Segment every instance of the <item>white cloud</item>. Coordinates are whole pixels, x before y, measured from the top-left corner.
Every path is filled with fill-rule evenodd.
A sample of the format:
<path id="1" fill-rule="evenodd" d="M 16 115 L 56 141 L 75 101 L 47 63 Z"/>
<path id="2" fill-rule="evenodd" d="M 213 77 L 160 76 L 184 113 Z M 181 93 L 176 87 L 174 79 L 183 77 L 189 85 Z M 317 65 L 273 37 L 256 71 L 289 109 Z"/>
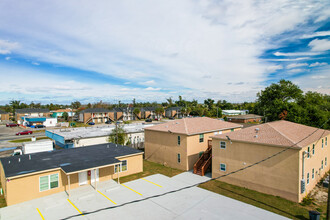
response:
<path id="1" fill-rule="evenodd" d="M 308 66 L 308 64 L 306 63 L 293 63 L 288 65 L 285 67 L 288 69 L 290 69 L 298 67 Z"/>
<path id="2" fill-rule="evenodd" d="M 144 82 L 141 84 L 150 85 L 155 84 L 155 81 L 153 80 L 149 80 Z"/>
<path id="3" fill-rule="evenodd" d="M 267 69 L 268 72 L 274 72 L 278 70 L 283 69 L 283 66 L 281 65 L 271 65 L 273 66 L 268 66 Z"/>
<path id="4" fill-rule="evenodd" d="M 312 51 L 325 51 L 330 50 L 330 41 L 325 39 L 319 40 L 320 39 L 316 39 L 312 41 L 307 45 L 310 46 Z"/>
<path id="5" fill-rule="evenodd" d="M 298 73 L 306 71 L 307 70 L 301 69 L 293 69 L 288 72 L 293 73 Z"/>
<path id="6" fill-rule="evenodd" d="M 131 84 L 131 82 L 124 82 L 125 85 Z"/>
<path id="7" fill-rule="evenodd" d="M 330 35 L 330 31 L 319 31 L 321 32 L 317 32 L 310 34 L 306 34 L 302 35 L 302 37 L 300 38 L 304 39 L 318 37 L 328 36 Z"/>
<path id="8" fill-rule="evenodd" d="M 11 57 L 5 57 L 5 61 L 6 59 L 7 61 L 11 59 Z"/>
<path id="9" fill-rule="evenodd" d="M 309 65 L 311 67 L 315 67 L 328 65 L 328 63 L 324 62 L 319 63 L 321 62 L 316 62 Z"/>
<path id="10" fill-rule="evenodd" d="M 152 91 L 158 91 L 162 89 L 160 88 L 147 87 L 146 89 L 145 87 L 145 90 Z"/>
<path id="11" fill-rule="evenodd" d="M 32 62 L 33 65 L 39 66 L 41 64 L 37 62 Z"/>
<path id="12" fill-rule="evenodd" d="M 277 56 L 311 56 L 318 55 L 321 53 L 319 52 L 299 52 L 289 53 L 275 52 L 274 55 Z"/>
<path id="13" fill-rule="evenodd" d="M 16 42 L 12 42 L 5 40 L 1 40 L 0 38 L 0 54 L 7 55 L 5 54 L 10 54 L 12 51 L 13 50 L 18 48 L 19 46 L 20 45 Z"/>
<path id="14" fill-rule="evenodd" d="M 320 75 L 315 75 L 310 77 L 313 79 L 325 79 L 330 78 L 328 76 Z"/>

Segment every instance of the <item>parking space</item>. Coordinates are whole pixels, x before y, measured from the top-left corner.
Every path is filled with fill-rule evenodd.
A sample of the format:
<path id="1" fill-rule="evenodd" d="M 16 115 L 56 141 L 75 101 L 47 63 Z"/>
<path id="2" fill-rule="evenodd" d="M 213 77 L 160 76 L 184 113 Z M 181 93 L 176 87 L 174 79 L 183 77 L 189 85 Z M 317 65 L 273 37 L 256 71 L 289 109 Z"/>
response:
<path id="1" fill-rule="evenodd" d="M 0 219 L 106 219 L 110 218 L 133 219 L 197 219 L 228 219 L 285 219 L 284 217 L 214 193 L 197 187 L 193 187 L 177 191 L 173 193 L 167 193 L 190 185 L 186 182 L 194 182 L 204 180 L 208 177 L 200 177 L 188 172 L 171 178 L 158 174 L 146 177 L 122 184 L 118 184 L 112 180 L 107 181 L 97 184 L 96 189 L 89 185 L 75 189 L 70 191 L 70 197 L 64 192 L 7 207 L 0 209 Z"/>

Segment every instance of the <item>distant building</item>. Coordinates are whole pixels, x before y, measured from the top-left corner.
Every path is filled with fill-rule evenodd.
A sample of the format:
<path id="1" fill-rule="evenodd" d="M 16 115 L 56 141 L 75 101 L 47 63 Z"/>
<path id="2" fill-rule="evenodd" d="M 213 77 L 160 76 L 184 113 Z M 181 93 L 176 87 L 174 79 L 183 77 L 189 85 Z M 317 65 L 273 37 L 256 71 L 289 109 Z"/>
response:
<path id="1" fill-rule="evenodd" d="M 245 115 L 249 113 L 249 111 L 247 110 L 222 110 L 222 114 L 226 116 L 231 115 Z"/>
<path id="2" fill-rule="evenodd" d="M 50 117 L 52 113 L 48 110 L 50 109 L 40 109 L 30 108 L 27 108 L 23 109 L 16 109 L 15 112 L 15 119 L 19 125 L 23 123 L 21 118 L 22 116 L 29 117 Z"/>
<path id="3" fill-rule="evenodd" d="M 39 125 L 43 125 L 47 127 L 52 127 L 56 126 L 57 122 L 57 118 L 47 117 L 26 116 L 22 116 L 20 122 L 21 125 L 30 127 L 32 126 Z"/>
<path id="4" fill-rule="evenodd" d="M 264 116 L 261 116 L 253 114 L 245 114 L 247 115 L 243 115 L 231 116 L 227 117 L 227 119 L 229 122 L 240 123 L 258 122 L 261 122 L 263 117 Z"/>
<path id="5" fill-rule="evenodd" d="M 0 122 L 3 121 L 9 121 L 9 113 L 6 112 L 0 109 Z"/>
<path id="6" fill-rule="evenodd" d="M 329 131 L 303 125 L 287 121 L 282 120 L 258 125 L 230 133 L 216 135 L 212 137 L 212 177 L 216 178 L 248 166 L 283 151 L 283 152 L 267 160 L 240 172 L 221 178 L 221 181 L 255 190 L 261 192 L 278 196 L 297 202 L 301 202 L 304 197 L 308 194 L 329 170 L 329 163 L 330 151 L 328 141 L 330 135 Z"/>
<path id="7" fill-rule="evenodd" d="M 12 205 L 38 198 L 65 191 L 70 196 L 70 190 L 84 185 L 91 184 L 96 190 L 98 182 L 105 181 L 141 172 L 143 171 L 143 152 L 138 150 L 123 146 L 110 143 L 98 145 L 64 150 L 60 150 L 8 157 L 4 158 L 0 158 L 0 175 L 1 185 L 7 205 Z"/>
<path id="8" fill-rule="evenodd" d="M 109 109 L 99 108 L 88 108 L 90 109 L 86 109 L 79 112 L 79 119 L 78 117 L 79 122 L 85 123 L 86 124 L 90 122 L 99 123 L 104 123 L 110 120 L 110 121 L 114 121 L 115 119 L 114 111 L 110 111 Z"/>
<path id="9" fill-rule="evenodd" d="M 63 117 L 63 113 L 66 112 L 68 115 L 68 117 L 73 117 L 75 113 L 74 110 L 73 110 L 69 108 L 67 109 L 60 109 L 52 111 L 51 110 L 52 115 L 50 115 L 54 118 Z"/>
<path id="10" fill-rule="evenodd" d="M 169 107 L 171 108 L 166 108 L 165 111 L 165 116 L 168 118 L 172 117 L 174 118 L 183 117 L 183 114 L 181 112 L 182 107 Z"/>
<path id="11" fill-rule="evenodd" d="M 115 125 L 107 125 L 109 126 L 95 127 L 90 127 L 72 128 L 52 130 L 46 130 L 45 135 L 50 138 L 54 140 L 56 145 L 63 148 L 73 148 L 77 147 L 88 146 L 98 144 L 108 143 L 109 136 L 113 131 L 115 129 Z M 144 144 L 144 129 L 148 127 L 153 126 L 153 124 L 143 125 L 145 124 L 130 124 L 122 126 L 127 133 L 127 138 L 133 148 L 143 148 Z"/>
<path id="12" fill-rule="evenodd" d="M 198 117 L 194 118 L 185 118 L 176 120 L 146 128 L 145 129 L 145 159 L 183 170 L 189 170 L 193 169 L 195 164 L 203 152 L 207 150 L 211 143 L 211 138 L 214 134 L 225 133 L 241 129 L 244 126 L 206 117 Z"/>

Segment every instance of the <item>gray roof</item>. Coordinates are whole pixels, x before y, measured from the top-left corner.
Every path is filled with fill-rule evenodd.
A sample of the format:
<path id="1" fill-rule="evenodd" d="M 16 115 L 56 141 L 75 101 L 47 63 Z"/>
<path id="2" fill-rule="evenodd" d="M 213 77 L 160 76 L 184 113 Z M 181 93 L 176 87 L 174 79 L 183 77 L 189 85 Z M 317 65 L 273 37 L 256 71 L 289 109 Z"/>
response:
<path id="1" fill-rule="evenodd" d="M 0 109 L 0 114 L 10 114 L 6 112 Z"/>
<path id="2" fill-rule="evenodd" d="M 106 113 L 111 111 L 109 109 L 101 108 L 91 108 L 83 110 L 79 113 Z"/>
<path id="3" fill-rule="evenodd" d="M 126 146 L 118 145 L 112 143 L 103 144 L 69 149 L 57 150 L 32 154 L 30 155 L 31 159 L 29 159 L 29 155 L 21 155 L 3 158 L 0 159 L 3 166 L 6 178 L 14 177 L 25 174 L 31 174 L 37 172 L 58 168 L 62 169 L 67 173 L 75 172 L 79 171 L 121 162 L 116 158 L 118 157 L 136 154 L 144 152 Z"/>
<path id="4" fill-rule="evenodd" d="M 25 108 L 23 109 L 16 109 L 15 112 L 18 113 L 46 113 L 50 112 L 49 109 L 45 109 L 29 108 Z"/>
<path id="5" fill-rule="evenodd" d="M 169 107 L 171 108 L 166 108 L 166 111 L 170 111 L 174 110 L 177 111 L 182 109 L 182 107 Z"/>

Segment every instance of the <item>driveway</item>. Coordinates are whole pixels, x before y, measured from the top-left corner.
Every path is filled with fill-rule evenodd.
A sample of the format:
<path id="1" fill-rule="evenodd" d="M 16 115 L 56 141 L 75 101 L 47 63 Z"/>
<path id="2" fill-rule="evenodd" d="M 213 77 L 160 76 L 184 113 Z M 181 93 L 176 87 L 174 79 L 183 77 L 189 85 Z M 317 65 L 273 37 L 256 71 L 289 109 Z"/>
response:
<path id="1" fill-rule="evenodd" d="M 98 184 L 96 189 L 89 185 L 72 190 L 70 198 L 63 192 L 0 209 L 0 219 L 111 219 L 200 219 L 287 219 L 284 217 L 270 212 L 212 192 L 196 187 L 190 187 L 180 190 L 180 189 L 208 178 L 209 177 L 201 177 L 187 172 L 171 178 L 158 174 L 129 182 L 120 185 L 112 180 L 106 181 Z"/>

